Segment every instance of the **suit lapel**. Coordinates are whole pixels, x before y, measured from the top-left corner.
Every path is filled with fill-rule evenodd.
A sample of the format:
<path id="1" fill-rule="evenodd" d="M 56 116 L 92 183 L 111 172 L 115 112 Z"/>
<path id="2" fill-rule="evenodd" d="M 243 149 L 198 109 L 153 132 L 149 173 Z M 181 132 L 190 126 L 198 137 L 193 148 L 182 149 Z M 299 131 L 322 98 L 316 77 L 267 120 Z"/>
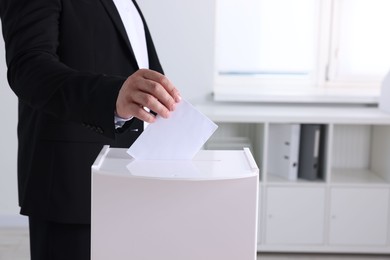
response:
<path id="1" fill-rule="evenodd" d="M 117 9 L 113 1 L 114 0 L 100 0 L 104 6 L 106 10 L 118 31 L 121 36 L 127 45 L 132 57 L 132 61 L 133 65 L 138 68 L 138 65 L 136 61 L 135 55 L 132 48 L 127 34 L 124 26 Z"/>

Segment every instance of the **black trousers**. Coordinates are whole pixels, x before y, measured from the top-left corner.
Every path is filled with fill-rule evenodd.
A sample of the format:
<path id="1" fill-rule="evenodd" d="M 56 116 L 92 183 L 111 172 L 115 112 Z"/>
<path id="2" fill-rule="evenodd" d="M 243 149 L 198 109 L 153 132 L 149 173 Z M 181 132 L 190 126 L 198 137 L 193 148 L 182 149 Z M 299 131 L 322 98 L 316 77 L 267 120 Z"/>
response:
<path id="1" fill-rule="evenodd" d="M 31 260 L 90 260 L 90 225 L 80 224 L 69 224 L 57 223 L 30 217 L 29 219 L 30 241 Z"/>

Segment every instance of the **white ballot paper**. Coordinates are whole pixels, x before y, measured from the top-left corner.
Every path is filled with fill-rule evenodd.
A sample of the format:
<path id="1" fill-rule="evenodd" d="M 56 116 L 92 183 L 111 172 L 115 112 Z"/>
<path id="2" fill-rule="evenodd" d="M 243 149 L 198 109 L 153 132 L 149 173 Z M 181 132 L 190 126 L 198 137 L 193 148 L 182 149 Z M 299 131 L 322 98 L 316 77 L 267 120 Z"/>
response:
<path id="1" fill-rule="evenodd" d="M 155 123 L 150 124 L 127 151 L 133 158 L 141 160 L 191 160 L 194 156 L 201 148 L 214 132 L 218 126 L 195 108 L 188 102 L 182 99 L 177 105 L 175 110 L 171 113 L 169 118 L 165 119 L 157 115 Z"/>

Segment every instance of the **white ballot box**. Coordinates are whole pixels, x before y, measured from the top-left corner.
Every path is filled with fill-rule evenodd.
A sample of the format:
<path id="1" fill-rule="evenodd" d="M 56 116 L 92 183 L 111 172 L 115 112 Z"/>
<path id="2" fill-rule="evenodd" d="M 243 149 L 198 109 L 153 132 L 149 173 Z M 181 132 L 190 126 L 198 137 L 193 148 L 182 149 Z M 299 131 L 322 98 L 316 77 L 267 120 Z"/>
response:
<path id="1" fill-rule="evenodd" d="M 105 146 L 92 167 L 92 208 L 91 231 L 91 260 L 105 260 L 109 259 L 124 260 L 256 260 L 257 218 L 259 171 L 249 149 L 238 151 L 208 151 L 202 150 L 190 161 L 136 161 L 122 149 Z"/>

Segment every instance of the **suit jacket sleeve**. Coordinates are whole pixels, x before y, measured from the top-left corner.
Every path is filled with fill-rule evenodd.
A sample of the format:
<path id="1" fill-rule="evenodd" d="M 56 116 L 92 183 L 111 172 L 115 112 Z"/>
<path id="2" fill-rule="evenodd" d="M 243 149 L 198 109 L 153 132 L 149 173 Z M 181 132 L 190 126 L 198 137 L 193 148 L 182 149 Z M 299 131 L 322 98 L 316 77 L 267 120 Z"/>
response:
<path id="1" fill-rule="evenodd" d="M 106 136 L 113 139 L 115 130 L 113 121 L 117 95 L 126 78 L 119 76 L 114 76 L 75 70 L 67 66 L 60 61 L 57 52 L 60 42 L 59 26 L 62 6 L 60 0 L 0 0 L 0 15 L 2 19 L 3 34 L 6 46 L 6 57 L 8 69 L 8 80 L 11 87 L 18 97 L 20 101 L 35 109 L 64 120 L 87 124 L 98 125 L 102 127 Z"/>

